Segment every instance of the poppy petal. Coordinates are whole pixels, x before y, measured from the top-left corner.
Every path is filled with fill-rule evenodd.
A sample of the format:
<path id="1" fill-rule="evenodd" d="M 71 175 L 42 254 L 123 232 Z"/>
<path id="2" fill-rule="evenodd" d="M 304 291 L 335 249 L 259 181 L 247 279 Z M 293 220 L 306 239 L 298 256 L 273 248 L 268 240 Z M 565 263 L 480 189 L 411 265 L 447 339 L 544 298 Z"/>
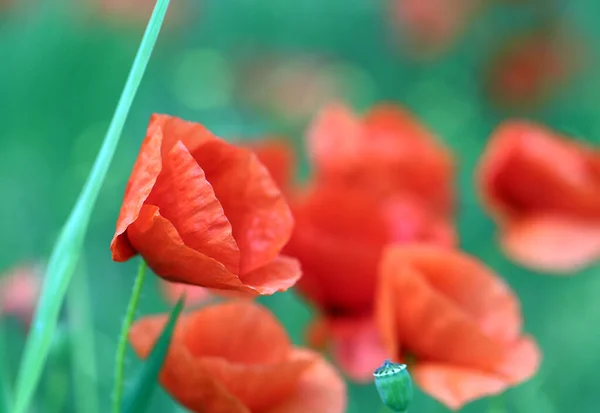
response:
<path id="1" fill-rule="evenodd" d="M 185 319 L 183 338 L 187 347 L 193 355 L 205 357 L 221 357 L 233 363 L 248 364 L 263 364 L 280 362 L 284 360 L 291 349 L 291 343 L 285 330 L 271 312 L 261 306 L 249 301 L 233 301 L 223 304 L 206 307 L 189 315 Z M 267 340 L 269 345 L 265 346 Z"/>
<path id="2" fill-rule="evenodd" d="M 501 244 L 507 255 L 517 262 L 527 267 L 558 275 L 573 275 L 579 270 L 599 260 L 600 256 L 600 220 L 595 222 L 576 220 L 558 216 L 536 216 L 509 224 L 503 231 L 501 237 Z"/>
<path id="3" fill-rule="evenodd" d="M 330 331 L 333 356 L 343 372 L 355 381 L 364 382 L 368 382 L 373 380 L 373 373 L 377 367 L 381 365 L 381 361 L 390 357 L 382 342 L 378 329 L 376 327 L 372 318 L 368 317 L 364 318 L 359 318 L 329 319 L 328 323 Z"/>
<path id="4" fill-rule="evenodd" d="M 158 130 L 162 131 L 163 138 L 163 142 L 160 155 L 164 158 L 177 142 L 182 142 L 185 147 L 192 153 L 206 143 L 218 139 L 207 129 L 199 123 L 187 121 L 177 117 L 163 114 L 153 114 L 150 120 L 147 133 L 149 135 L 153 134 Z"/>
<path id="5" fill-rule="evenodd" d="M 479 305 L 468 306 L 466 297 L 472 297 L 473 291 L 496 300 L 496 295 L 505 296 L 506 288 L 500 281 L 493 283 L 480 268 L 459 253 L 429 246 L 399 246 L 390 248 L 385 252 L 381 267 L 381 277 L 394 277 L 393 289 L 382 291 L 380 288 L 380 293 L 393 295 L 402 299 L 394 299 L 394 316 L 399 340 L 419 357 L 483 369 L 493 369 L 503 354 L 502 342 L 497 341 L 483 331 L 478 318 Z M 514 323 L 521 321 L 512 314 L 512 309 L 508 308 L 507 319 L 500 318 L 500 326 L 509 329 L 509 334 L 513 335 Z M 477 289 L 483 287 L 488 289 L 495 288 L 500 292 L 491 293 Z M 507 311 L 502 307 L 501 312 Z M 470 278 L 476 281 L 471 283 Z"/>
<path id="6" fill-rule="evenodd" d="M 166 358 L 161 371 L 160 380 L 163 387 L 183 406 L 194 411 L 208 411 L 212 413 L 252 413 L 249 409 L 220 383 L 214 379 L 208 371 L 200 364 L 196 360 L 185 347 L 181 340 L 182 330 L 181 326 L 186 317 L 179 320 Z M 130 340 L 133 348 L 140 358 L 144 359 L 148 357 L 158 337 L 167 321 L 167 315 L 144 317 L 135 323 L 130 330 Z"/>
<path id="7" fill-rule="evenodd" d="M 265 411 L 265 413 L 342 413 L 346 411 L 346 386 L 343 380 L 333 367 L 315 353 L 308 351 L 296 350 L 297 357 L 302 358 L 308 357 L 318 359 L 303 374 L 294 394 L 277 407 Z"/>
<path id="8" fill-rule="evenodd" d="M 230 271 L 236 274 L 239 270 L 240 252 L 232 233 L 232 227 L 222 207 L 213 190 L 213 186 L 207 180 L 204 172 L 196 162 L 182 142 L 178 141 L 173 146 L 171 150 L 163 156 L 163 168 L 150 195 L 147 200 L 147 204 L 158 206 L 161 216 L 168 220 L 174 226 L 185 245 L 223 264 Z"/>
<path id="9" fill-rule="evenodd" d="M 497 372 L 504 377 L 512 384 L 518 384 L 533 377 L 538 370 L 541 363 L 542 355 L 537 343 L 530 337 L 526 336 L 520 339 L 507 349 L 504 359 L 497 365 Z"/>
<path id="10" fill-rule="evenodd" d="M 225 387 L 230 393 L 235 395 L 251 412 L 262 412 L 283 402 L 293 394 L 303 373 L 308 369 L 316 358 L 314 354 L 312 358 L 286 360 L 269 364 L 236 364 L 221 358 L 202 358 L 196 363 L 209 374 L 216 381 Z"/>
<path id="11" fill-rule="evenodd" d="M 185 245 L 174 226 L 160 214 L 158 207 L 150 205 L 144 205 L 141 210 L 137 219 L 128 229 L 129 240 L 136 250 L 144 257 L 149 266 L 154 272 L 167 280 L 212 288 L 225 289 L 252 292 L 253 290 L 243 284 L 237 276 L 228 271 L 223 264 Z"/>
<path id="12" fill-rule="evenodd" d="M 276 292 L 283 292 L 295 285 L 298 280 L 302 277 L 302 271 L 300 263 L 297 259 L 282 255 L 280 255 L 267 264 L 248 273 L 243 276 L 243 280 L 245 284 L 262 295 L 270 295 Z"/>
<path id="13" fill-rule="evenodd" d="M 363 130 L 360 120 L 346 106 L 336 102 L 328 105 L 321 109 L 318 115 L 310 126 L 307 137 L 308 152 L 318 170 L 323 169 L 342 167 L 345 160 L 352 159 L 360 155 L 360 150 L 359 145 L 362 138 Z"/>
<path id="14" fill-rule="evenodd" d="M 142 144 L 139 154 L 134 166 L 126 188 L 122 205 L 117 222 L 116 231 L 111 243 L 111 248 L 113 260 L 118 261 L 126 261 L 137 253 L 130 243 L 127 237 L 126 232 L 129 226 L 136 220 L 145 201 L 150 194 L 154 186 L 162 168 L 162 162 L 160 157 L 160 153 L 163 137 L 161 130 L 158 130 L 153 133 L 149 133 Z"/>
<path id="15" fill-rule="evenodd" d="M 219 139 L 207 143 L 192 153 L 197 162 L 204 171 L 233 228 L 233 235 L 241 251 L 240 274 L 244 275 L 272 261 L 279 253 L 290 237 L 294 221 L 287 202 L 266 168 L 250 150 L 233 146 Z"/>
<path id="16" fill-rule="evenodd" d="M 458 410 L 467 403 L 484 397 L 501 393 L 510 386 L 507 380 L 500 376 L 458 366 L 439 363 L 419 363 L 414 367 L 412 374 L 416 383 L 423 391 L 441 402 L 449 408 L 453 410 Z"/>

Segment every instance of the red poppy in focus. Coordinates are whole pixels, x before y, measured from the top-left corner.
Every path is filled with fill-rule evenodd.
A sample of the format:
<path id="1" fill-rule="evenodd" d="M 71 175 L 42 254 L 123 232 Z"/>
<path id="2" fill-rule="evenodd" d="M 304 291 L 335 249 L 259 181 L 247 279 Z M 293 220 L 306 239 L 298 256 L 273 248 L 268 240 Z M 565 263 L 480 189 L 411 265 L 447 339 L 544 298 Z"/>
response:
<path id="1" fill-rule="evenodd" d="M 216 137 L 201 125 L 165 115 L 153 115 L 144 141 L 127 186 L 111 248 L 114 261 L 126 261 L 139 252 L 155 273 L 167 280 L 211 288 L 257 294 L 269 294 L 289 289 L 301 275 L 298 261 L 278 254 L 289 238 L 294 224 L 291 212 L 283 196 L 267 170 L 250 150 L 232 145 Z"/>
<path id="2" fill-rule="evenodd" d="M 503 280 L 475 259 L 457 251 L 431 246 L 392 246 L 385 251 L 380 268 L 377 296 L 377 320 L 386 348 L 396 361 L 413 363 L 411 373 L 422 390 L 452 409 L 458 410 L 465 404 L 478 398 L 501 393 L 509 387 L 527 380 L 537 372 L 541 356 L 535 341 L 521 333 L 522 318 L 518 300 Z"/>
<path id="3" fill-rule="evenodd" d="M 583 67 L 583 57 L 582 44 L 574 39 L 551 30 L 539 30 L 534 32 L 529 32 L 507 40 L 506 44 L 495 54 L 491 62 L 487 80 L 488 91 L 493 101 L 500 106 L 515 107 L 522 107 L 535 106 L 548 98 L 562 86 L 568 82 Z"/>
<path id="4" fill-rule="evenodd" d="M 392 19 L 396 27 L 406 39 L 413 53 L 420 55 L 435 55 L 447 50 L 465 30 L 467 25 L 478 11 L 488 2 L 484 0 L 391 0 L 390 6 Z"/>
<path id="5" fill-rule="evenodd" d="M 6 314 L 13 315 L 19 318 L 25 325 L 29 325 L 33 316 L 37 302 L 41 289 L 42 280 L 39 267 L 32 265 L 22 265 L 12 269 L 0 277 L 0 316 Z"/>
<path id="6" fill-rule="evenodd" d="M 344 382 L 328 363 L 314 352 L 293 347 L 284 329 L 270 312 L 262 307 L 249 301 L 239 301 L 207 307 L 182 317 L 175 329 L 170 348 L 160 375 L 161 384 L 181 405 L 194 412 L 209 413 L 344 413 L 346 404 L 346 391 Z M 131 328 L 130 339 L 134 349 L 141 358 L 147 357 L 167 320 L 167 315 L 142 318 Z"/>
<path id="7" fill-rule="evenodd" d="M 356 380 L 372 380 L 373 370 L 381 363 L 383 351 L 372 318 L 378 264 L 382 250 L 389 243 L 431 243 L 451 248 L 456 242 L 451 216 L 452 194 L 452 163 L 449 154 L 437 144 L 431 135 L 405 112 L 389 106 L 378 107 L 369 113 L 364 122 L 355 119 L 345 108 L 336 105 L 325 109 L 311 129 L 309 145 L 315 164 L 314 181 L 304 191 L 289 198 L 297 225 L 284 252 L 300 260 L 304 275 L 297 286 L 322 312 L 322 317 L 310 332 L 312 344 L 321 345 L 327 342 L 339 364 L 349 376 Z"/>
<path id="8" fill-rule="evenodd" d="M 486 207 L 498 223 L 501 233 L 501 244 L 509 257 L 526 266 L 551 273 L 571 273 L 592 263 L 597 262 L 600 257 L 600 151 L 556 134 L 543 126 L 521 121 L 511 121 L 503 124 L 494 132 L 480 163 L 478 173 L 478 185 Z"/>

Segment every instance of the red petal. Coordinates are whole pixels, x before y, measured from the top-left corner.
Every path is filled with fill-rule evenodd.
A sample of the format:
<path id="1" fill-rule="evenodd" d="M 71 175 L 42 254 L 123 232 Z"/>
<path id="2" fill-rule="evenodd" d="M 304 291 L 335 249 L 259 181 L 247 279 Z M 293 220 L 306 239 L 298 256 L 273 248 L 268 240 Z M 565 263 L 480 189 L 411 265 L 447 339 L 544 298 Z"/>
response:
<path id="1" fill-rule="evenodd" d="M 250 147 L 257 157 L 260 162 L 266 167 L 277 186 L 284 192 L 290 184 L 294 176 L 295 164 L 295 158 L 294 151 L 289 142 L 282 140 L 265 140 L 253 145 Z"/>
<path id="2" fill-rule="evenodd" d="M 157 207 L 144 204 L 137 220 L 129 227 L 128 234 L 130 242 L 143 257 L 156 274 L 170 281 L 201 286 L 210 288 L 227 289 L 252 292 L 251 288 L 245 286 L 236 275 L 232 274 L 223 264 L 185 245 L 174 226 L 166 219 L 162 217 Z"/>
<path id="3" fill-rule="evenodd" d="M 223 264 L 230 272 L 239 273 L 240 252 L 232 233 L 232 227 L 228 220 L 222 207 L 213 190 L 213 186 L 207 180 L 203 171 L 188 151 L 182 141 L 177 141 L 169 152 L 163 155 L 163 168 L 150 195 L 145 204 L 158 206 L 161 216 L 168 220 L 174 226 L 185 245 Z"/>
<path id="4" fill-rule="evenodd" d="M 280 405 L 274 408 L 265 410 L 265 413 L 342 413 L 346 411 L 346 401 L 347 399 L 345 383 L 338 373 L 322 358 L 312 352 L 296 350 L 296 357 L 301 358 L 318 358 L 308 370 L 304 372 L 295 392 L 292 396 L 288 398 Z"/>
<path id="5" fill-rule="evenodd" d="M 265 265 L 274 259 L 289 239 L 293 226 L 293 217 L 283 196 L 266 169 L 251 151 L 233 146 L 221 140 L 208 142 L 192 154 L 205 173 L 233 228 L 233 235 L 242 253 L 240 273 L 243 275 Z"/>
<path id="6" fill-rule="evenodd" d="M 270 295 L 276 292 L 283 292 L 295 285 L 302 275 L 300 264 L 297 259 L 280 255 L 264 266 L 256 269 L 244 275 L 243 282 L 248 286 L 262 295 Z"/>
<path id="7" fill-rule="evenodd" d="M 600 257 L 600 220 L 596 221 L 577 220 L 559 216 L 545 216 L 541 215 L 511 223 L 503 231 L 501 238 L 502 245 L 508 256 L 525 266 L 549 273 L 560 275 L 573 275 L 579 270 L 598 261 Z"/>
<path id="8" fill-rule="evenodd" d="M 160 157 L 160 151 L 163 138 L 162 131 L 156 130 L 152 133 L 148 133 L 142 145 L 137 159 L 127 185 L 117 224 L 116 229 L 111 245 L 113 260 L 118 261 L 125 261 L 137 254 L 127 238 L 126 233 L 128 227 L 136 220 L 145 201 L 150 194 L 162 168 L 162 163 Z"/>
<path id="9" fill-rule="evenodd" d="M 435 360 L 492 371 L 503 356 L 505 344 L 517 339 L 520 329 L 520 315 L 517 302 L 512 293 L 503 282 L 475 261 L 457 252 L 426 246 L 392 247 L 386 251 L 381 268 L 381 277 L 393 277 L 392 288 L 378 291 L 383 295 L 388 294 L 403 298 L 394 300 L 395 322 L 397 330 L 397 339 L 411 351 L 425 360 Z"/>

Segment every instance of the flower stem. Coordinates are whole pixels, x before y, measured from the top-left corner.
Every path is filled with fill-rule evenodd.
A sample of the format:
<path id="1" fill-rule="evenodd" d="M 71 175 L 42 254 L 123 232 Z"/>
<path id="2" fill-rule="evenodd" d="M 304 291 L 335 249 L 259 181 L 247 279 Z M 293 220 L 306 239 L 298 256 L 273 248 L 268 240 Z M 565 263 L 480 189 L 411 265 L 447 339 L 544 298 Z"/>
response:
<path id="1" fill-rule="evenodd" d="M 139 300 L 143 283 L 145 278 L 146 263 L 143 259 L 140 264 L 138 272 L 130 298 L 126 314 L 123 323 L 119 339 L 115 362 L 115 381 L 113 391 L 113 400 L 112 413 L 120 413 L 124 382 L 124 363 L 127 346 L 128 334 L 133 321 Z"/>

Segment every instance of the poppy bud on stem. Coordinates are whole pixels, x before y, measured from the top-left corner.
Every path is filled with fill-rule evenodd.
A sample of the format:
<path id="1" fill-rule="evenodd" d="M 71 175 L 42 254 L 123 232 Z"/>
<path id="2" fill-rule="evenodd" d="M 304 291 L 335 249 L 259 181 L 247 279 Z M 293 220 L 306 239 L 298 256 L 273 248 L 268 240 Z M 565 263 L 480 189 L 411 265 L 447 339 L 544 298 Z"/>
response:
<path id="1" fill-rule="evenodd" d="M 376 387 L 382 401 L 394 412 L 402 413 L 406 412 L 409 405 L 412 400 L 413 392 L 412 380 L 405 364 L 394 363 L 389 360 L 385 360 L 382 366 L 375 370 L 374 375 Z"/>

